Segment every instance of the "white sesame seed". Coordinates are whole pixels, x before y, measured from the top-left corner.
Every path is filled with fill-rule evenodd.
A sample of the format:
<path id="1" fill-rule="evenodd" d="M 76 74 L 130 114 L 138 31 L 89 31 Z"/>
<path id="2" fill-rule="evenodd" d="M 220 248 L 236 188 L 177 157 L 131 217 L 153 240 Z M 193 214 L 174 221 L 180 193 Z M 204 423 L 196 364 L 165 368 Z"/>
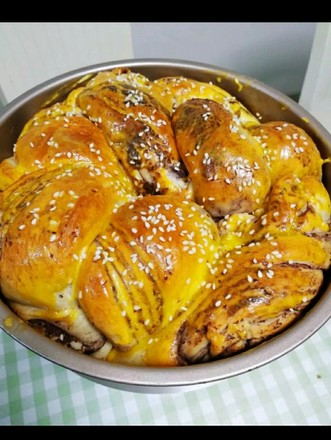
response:
<path id="1" fill-rule="evenodd" d="M 253 278 L 249 275 L 247 277 L 248 282 L 251 282 L 249 283 L 253 282 Z"/>
<path id="2" fill-rule="evenodd" d="M 223 301 L 219 300 L 217 301 L 216 301 L 214 305 L 216 306 L 214 307 L 218 307 L 223 303 L 221 302 Z"/>

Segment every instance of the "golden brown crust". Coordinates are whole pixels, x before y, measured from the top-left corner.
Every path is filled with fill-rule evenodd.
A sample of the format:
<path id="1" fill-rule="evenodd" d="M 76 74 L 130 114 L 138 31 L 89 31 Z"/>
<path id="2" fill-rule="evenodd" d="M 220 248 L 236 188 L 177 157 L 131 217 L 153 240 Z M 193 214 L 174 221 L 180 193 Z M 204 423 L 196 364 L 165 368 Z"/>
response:
<path id="1" fill-rule="evenodd" d="M 168 192 L 179 193 L 185 186 L 181 180 L 176 181 L 176 176 L 183 178 L 184 174 L 176 146 L 169 116 L 166 110 L 152 97 L 138 88 L 133 89 L 130 85 L 117 81 L 110 83 L 103 83 L 85 89 L 78 95 L 77 102 L 87 116 L 105 133 L 110 147 L 132 180 L 137 190 L 141 194 L 157 193 L 164 194 Z"/>
<path id="2" fill-rule="evenodd" d="M 187 78 L 182 76 L 177 76 L 173 77 L 166 77 L 155 80 L 149 84 L 149 93 L 163 104 L 171 114 L 182 104 L 187 101 L 194 99 L 204 99 L 213 101 L 220 104 L 236 118 L 238 119 L 245 128 L 253 127 L 259 125 L 259 121 L 246 109 L 244 105 L 233 96 L 223 89 L 214 84 L 197 81 L 191 78 Z"/>
<path id="3" fill-rule="evenodd" d="M 299 235 L 273 237 L 242 248 L 239 255 L 231 252 L 227 260 L 233 261 L 231 269 L 226 272 L 219 281 L 219 288 L 210 294 L 190 316 L 185 324 L 179 349 L 183 361 L 190 363 L 229 355 L 254 345 L 283 330 L 298 317 L 301 312 L 318 292 L 323 279 L 322 270 L 330 266 L 330 256 L 318 240 Z"/>
<path id="4" fill-rule="evenodd" d="M 120 351 L 125 351 L 137 344 L 136 351 L 143 356 L 146 349 L 152 350 L 155 336 L 172 322 L 177 323 L 168 338 L 163 337 L 164 344 L 169 349 L 186 312 L 201 290 L 208 292 L 212 286 L 207 286 L 206 280 L 213 278 L 212 272 L 217 260 L 218 234 L 216 226 L 207 213 L 194 203 L 175 196 L 146 196 L 123 206 L 112 216 L 109 226 L 89 249 L 87 257 L 81 269 L 77 284 L 81 304 L 90 319 Z M 119 352 L 118 357 L 123 358 Z"/>
<path id="5" fill-rule="evenodd" d="M 237 212 L 252 212 L 263 205 L 270 188 L 269 170 L 263 149 L 253 136 L 221 105 L 213 101 L 197 99 L 193 99 L 181 105 L 174 113 L 173 122 L 177 145 L 179 151 L 189 172 L 189 176 L 192 182 L 195 198 L 213 217 L 220 217 Z"/>
<path id="6" fill-rule="evenodd" d="M 259 123 L 240 102 L 218 87 L 181 77 L 172 77 L 151 81 L 142 75 L 125 68 L 99 73 L 85 86 L 73 91 L 65 100 L 39 112 L 26 124 L 17 142 L 14 155 L 0 164 L 0 286 L 11 307 L 20 317 L 74 348 L 114 362 L 158 366 L 173 366 L 202 362 L 236 353 L 267 339 L 285 329 L 301 315 L 319 291 L 325 270 L 330 267 L 330 197 L 321 180 L 323 162 L 313 141 L 302 129 L 286 122 Z"/>
<path id="7" fill-rule="evenodd" d="M 308 174 L 321 178 L 322 172 L 321 166 L 323 161 L 315 144 L 308 134 L 301 128 L 290 123 L 281 121 L 271 121 L 252 128 L 251 133 L 258 138 L 268 157 L 273 182 L 279 178 L 287 174 L 293 174 L 300 177 L 304 174 Z"/>

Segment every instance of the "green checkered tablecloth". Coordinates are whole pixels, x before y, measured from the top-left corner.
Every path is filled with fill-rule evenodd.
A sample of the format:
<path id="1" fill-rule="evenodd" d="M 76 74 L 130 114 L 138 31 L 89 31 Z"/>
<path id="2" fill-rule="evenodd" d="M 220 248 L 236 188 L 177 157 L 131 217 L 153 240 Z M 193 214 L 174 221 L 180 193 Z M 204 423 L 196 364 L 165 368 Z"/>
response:
<path id="1" fill-rule="evenodd" d="M 257 425 L 331 425 L 331 319 L 324 326 L 307 341 L 288 354 L 269 364 L 255 370 L 194 391 L 171 394 L 143 394 L 117 390 L 97 384 L 52 363 L 33 353 L 15 341 L 0 329 L 0 425 Z"/>

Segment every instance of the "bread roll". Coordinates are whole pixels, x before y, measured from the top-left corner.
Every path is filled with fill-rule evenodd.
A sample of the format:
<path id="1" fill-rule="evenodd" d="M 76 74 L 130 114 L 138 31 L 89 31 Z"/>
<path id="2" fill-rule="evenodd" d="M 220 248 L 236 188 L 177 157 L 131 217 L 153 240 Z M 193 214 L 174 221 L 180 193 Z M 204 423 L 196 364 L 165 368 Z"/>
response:
<path id="1" fill-rule="evenodd" d="M 237 212 L 252 212 L 262 206 L 270 188 L 270 173 L 264 151 L 259 143 L 224 106 L 213 101 L 200 99 L 191 99 L 178 107 L 173 116 L 173 123 L 177 146 L 187 168 L 192 182 L 195 199 L 200 204 L 214 217 L 221 217 Z"/>

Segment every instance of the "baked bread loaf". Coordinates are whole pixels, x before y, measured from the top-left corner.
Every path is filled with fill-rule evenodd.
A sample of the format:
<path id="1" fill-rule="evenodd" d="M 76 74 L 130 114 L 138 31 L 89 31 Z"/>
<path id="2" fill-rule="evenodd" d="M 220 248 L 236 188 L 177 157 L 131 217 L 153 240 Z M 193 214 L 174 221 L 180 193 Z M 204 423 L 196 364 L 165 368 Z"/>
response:
<path id="1" fill-rule="evenodd" d="M 80 351 L 112 362 L 156 366 L 176 366 L 204 362 L 235 354 L 256 345 L 282 331 L 299 318 L 319 291 L 326 271 L 330 266 L 330 197 L 322 182 L 323 160 L 313 140 L 301 128 L 283 121 L 260 122 L 241 103 L 218 86 L 182 77 L 161 78 L 154 81 L 124 68 L 99 73 L 84 86 L 76 89 L 63 101 L 39 111 L 25 126 L 15 146 L 13 156 L 0 163 L 0 279 L 2 295 L 16 314 L 49 337 Z"/>

